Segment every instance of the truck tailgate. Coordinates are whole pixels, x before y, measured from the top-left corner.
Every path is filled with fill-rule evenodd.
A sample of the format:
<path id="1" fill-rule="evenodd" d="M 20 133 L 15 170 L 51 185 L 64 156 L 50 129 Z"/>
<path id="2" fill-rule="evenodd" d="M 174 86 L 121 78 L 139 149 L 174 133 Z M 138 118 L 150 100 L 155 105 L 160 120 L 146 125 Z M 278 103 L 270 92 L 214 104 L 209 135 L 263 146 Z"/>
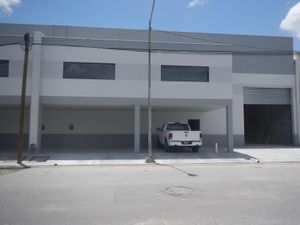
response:
<path id="1" fill-rule="evenodd" d="M 169 131 L 169 133 L 172 133 L 172 141 L 199 141 L 200 139 L 200 133 L 202 132 L 198 131 Z"/>

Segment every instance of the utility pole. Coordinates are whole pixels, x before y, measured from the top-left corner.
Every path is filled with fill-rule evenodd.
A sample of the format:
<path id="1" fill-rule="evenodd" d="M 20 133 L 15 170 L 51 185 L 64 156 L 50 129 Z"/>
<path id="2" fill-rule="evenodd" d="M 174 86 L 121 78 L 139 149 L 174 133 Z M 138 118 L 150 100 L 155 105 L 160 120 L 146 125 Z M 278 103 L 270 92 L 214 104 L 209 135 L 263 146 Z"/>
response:
<path id="1" fill-rule="evenodd" d="M 25 107 L 26 87 L 27 76 L 28 64 L 29 49 L 30 35 L 29 33 L 26 33 L 24 36 L 25 49 L 23 70 L 22 87 L 21 101 L 20 108 L 20 113 L 19 128 L 18 147 L 18 155 L 17 162 L 18 164 L 22 164 L 23 157 L 24 143 L 24 127 Z"/>
<path id="2" fill-rule="evenodd" d="M 152 18 L 156 0 L 153 0 L 153 2 L 150 17 L 149 21 L 148 34 L 148 155 L 146 159 L 147 164 L 148 163 L 152 163 L 155 162 L 153 157 L 152 146 L 152 122 L 151 95 L 151 42 L 152 22 Z"/>

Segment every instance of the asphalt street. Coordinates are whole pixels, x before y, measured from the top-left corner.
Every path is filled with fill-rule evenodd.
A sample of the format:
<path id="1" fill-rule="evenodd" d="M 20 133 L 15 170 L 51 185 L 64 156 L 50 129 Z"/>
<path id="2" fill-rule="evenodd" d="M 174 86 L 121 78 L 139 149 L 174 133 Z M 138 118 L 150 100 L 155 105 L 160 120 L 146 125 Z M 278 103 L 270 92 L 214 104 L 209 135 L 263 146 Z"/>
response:
<path id="1" fill-rule="evenodd" d="M 69 166 L 47 167 L 18 170 L 0 170 L 0 225 L 7 225 L 100 225 L 170 225 L 240 225 L 247 224 L 298 225 L 300 220 L 300 164 L 293 163 L 285 164 L 253 164 L 213 165 L 185 164 L 169 166 L 165 165 L 92 166 Z"/>

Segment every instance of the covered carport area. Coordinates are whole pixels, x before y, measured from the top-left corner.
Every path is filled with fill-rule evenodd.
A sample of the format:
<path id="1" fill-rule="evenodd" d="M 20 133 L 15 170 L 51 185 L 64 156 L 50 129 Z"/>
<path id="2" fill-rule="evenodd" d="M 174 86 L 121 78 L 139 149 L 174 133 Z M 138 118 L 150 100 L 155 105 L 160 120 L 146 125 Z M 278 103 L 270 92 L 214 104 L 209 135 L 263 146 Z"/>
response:
<path id="1" fill-rule="evenodd" d="M 225 148 L 229 151 L 233 151 L 233 125 L 232 100 L 198 99 L 152 99 L 152 139 L 153 147 L 157 149 L 157 137 L 158 133 L 155 129 L 162 126 L 166 122 L 189 122 L 193 129 L 197 129 L 197 125 L 191 123 L 199 123 L 199 127 L 204 136 L 204 141 L 203 146 L 205 147 L 214 148 L 216 142 L 220 146 Z M 148 116 L 147 109 L 147 105 L 143 104 L 135 111 L 135 150 L 147 148 L 147 120 Z"/>
<path id="2" fill-rule="evenodd" d="M 135 135 L 138 131 L 136 117 L 139 116 L 140 104 L 135 104 L 134 99 L 122 98 L 65 97 L 42 97 L 41 121 L 41 132 L 40 136 L 41 142 L 41 151 L 65 151 L 67 148 L 74 152 L 97 152 L 126 153 L 130 149 L 134 149 L 138 153 L 137 147 L 139 146 L 135 141 Z"/>
<path id="3" fill-rule="evenodd" d="M 147 103 L 146 99 L 118 98 L 90 98 L 69 97 L 65 98 L 41 97 L 42 106 L 41 121 L 41 138 L 42 148 L 89 148 L 110 149 L 131 149 L 136 153 L 145 151 L 147 146 Z M 228 99 L 154 99 L 152 101 L 152 129 L 153 147 L 157 148 L 157 137 L 156 128 L 171 120 L 177 120 L 186 121 L 194 119 L 199 119 L 201 124 L 210 130 L 214 129 L 218 130 L 218 126 L 222 126 L 223 133 L 212 135 L 208 132 L 206 133 L 204 127 L 200 125 L 200 129 L 204 129 L 203 131 L 205 143 L 204 146 L 214 147 L 216 142 L 223 146 L 229 151 L 233 151 L 233 131 L 232 100 Z M 53 129 L 54 122 L 64 128 L 63 132 Z M 222 121 L 223 125 L 219 123 L 215 121 Z"/>
<path id="4" fill-rule="evenodd" d="M 28 152 L 26 147 L 24 157 L 26 163 L 45 163 L 51 165 L 78 165 L 103 164 L 107 163 L 112 164 L 137 164 L 143 163 L 147 153 L 147 132 L 147 107 L 145 99 L 93 99 L 89 98 L 85 99 L 71 98 L 43 98 L 41 100 L 40 113 L 40 122 L 38 131 L 42 145 L 38 152 Z M 232 122 L 232 101 L 230 100 L 168 99 L 153 99 L 152 103 L 153 125 L 153 129 L 152 133 L 153 139 L 154 156 L 158 163 L 172 163 L 181 162 L 185 163 L 218 162 L 228 161 L 241 162 L 247 161 L 249 156 L 243 154 L 231 152 L 230 154 L 223 152 L 215 153 L 213 146 L 214 142 L 223 142 L 228 151 L 232 151 L 233 147 Z M 223 138 L 216 134 L 208 143 L 204 144 L 204 148 L 196 154 L 187 151 L 166 153 L 159 149 L 155 146 L 156 136 L 156 126 L 166 120 L 172 119 L 180 120 L 197 119 L 200 118 L 200 129 L 204 129 L 204 140 L 206 141 L 209 135 L 205 130 L 212 120 L 218 125 L 219 121 L 223 121 L 222 129 L 226 132 Z M 76 130 L 81 127 L 80 123 L 84 122 L 88 129 L 94 128 L 97 123 L 93 118 L 103 111 L 106 112 L 102 120 L 107 122 L 107 124 L 114 122 L 120 126 L 114 132 L 108 135 L 96 133 L 92 134 L 84 133 L 76 133 Z M 10 154 L 1 155 L 1 160 L 16 159 L 16 148 L 12 148 Z M 53 130 L 57 125 L 69 130 L 68 133 L 63 134 Z M 88 120 L 77 121 L 83 114 Z M 69 125 L 75 125 L 71 131 Z M 74 124 L 70 124 L 69 121 L 75 121 Z M 125 133 L 119 134 L 122 129 Z M 77 104 L 79 100 L 82 104 Z M 126 138 L 125 142 L 121 142 Z"/>
<path id="5" fill-rule="evenodd" d="M 97 151 L 110 152 L 115 154 L 132 152 L 139 153 L 147 151 L 147 103 L 146 99 L 121 98 L 100 98 L 60 97 L 46 97 L 42 96 L 39 109 L 38 130 L 29 129 L 30 119 L 30 115 L 29 110 L 26 117 L 27 125 L 25 138 L 27 143 L 31 132 L 35 132 L 39 139 L 40 147 L 37 153 L 58 152 L 64 149 L 68 152 L 80 152 Z M 203 130 L 204 138 L 204 146 L 213 148 L 215 141 L 226 147 L 228 151 L 232 151 L 233 147 L 232 114 L 232 100 L 178 99 L 153 99 L 152 102 L 153 121 L 152 126 L 153 148 L 157 148 L 157 135 L 156 128 L 161 126 L 165 122 L 172 120 L 188 121 L 189 120 L 200 120 L 200 129 Z M 9 105 L 10 111 L 3 115 L 2 119 L 10 124 L 8 128 L 2 127 L 2 138 L 8 132 L 11 137 L 11 146 L 5 145 L 6 149 L 10 148 L 14 152 L 17 146 L 18 114 L 19 110 L 16 98 L 15 105 Z M 207 129 L 208 126 L 213 129 L 220 125 L 224 131 L 223 133 L 212 135 Z M 4 115 L 15 116 L 12 118 L 4 118 Z M 26 144 L 25 152 L 30 147 Z M 13 132 L 9 130 L 13 126 L 14 128 Z M 217 121 L 223 121 L 219 125 Z"/>

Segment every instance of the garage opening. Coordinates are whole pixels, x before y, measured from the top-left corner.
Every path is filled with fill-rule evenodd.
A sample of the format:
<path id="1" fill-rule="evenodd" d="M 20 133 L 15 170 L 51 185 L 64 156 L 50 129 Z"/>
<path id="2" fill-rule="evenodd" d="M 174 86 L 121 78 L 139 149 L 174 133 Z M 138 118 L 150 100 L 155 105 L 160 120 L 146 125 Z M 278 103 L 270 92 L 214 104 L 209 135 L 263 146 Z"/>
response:
<path id="1" fill-rule="evenodd" d="M 190 126 L 192 131 L 197 131 L 201 130 L 203 134 L 203 147 L 213 147 L 217 141 L 221 147 L 227 146 L 226 119 L 226 108 L 221 106 L 182 106 L 153 106 L 153 115 L 152 119 L 153 135 L 153 148 L 160 148 L 158 143 L 160 132 L 155 129 L 157 128 L 161 128 L 164 123 L 169 122 L 187 122 Z M 145 107 L 142 112 L 141 117 L 141 144 L 142 148 L 147 148 L 147 108 Z"/>
<path id="2" fill-rule="evenodd" d="M 259 144 L 282 145 L 292 145 L 292 121 L 290 89 L 264 88 L 244 88 L 244 116 L 245 138 L 245 144 Z"/>

